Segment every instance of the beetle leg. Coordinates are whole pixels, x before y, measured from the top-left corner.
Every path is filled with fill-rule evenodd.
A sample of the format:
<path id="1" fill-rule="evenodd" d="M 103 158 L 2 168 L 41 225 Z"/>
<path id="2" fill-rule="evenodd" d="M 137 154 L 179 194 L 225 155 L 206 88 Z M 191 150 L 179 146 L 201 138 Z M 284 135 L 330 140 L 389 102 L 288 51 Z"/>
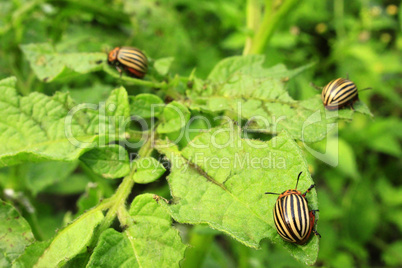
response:
<path id="1" fill-rule="evenodd" d="M 311 82 L 310 85 L 311 86 L 317 90 L 322 90 L 323 87 L 320 87 Z"/>
<path id="2" fill-rule="evenodd" d="M 319 212 L 319 210 L 317 209 L 315 210 L 311 210 L 311 211 L 315 216 L 315 212 Z"/>
<path id="3" fill-rule="evenodd" d="M 313 231 L 316 236 L 318 236 L 321 240 L 321 235 L 314 229 L 312 229 L 312 233 Z"/>
<path id="4" fill-rule="evenodd" d="M 116 65 L 115 67 L 120 74 L 120 79 L 122 76 L 122 71 L 120 67 Z"/>
<path id="5" fill-rule="evenodd" d="M 314 216 L 315 221 L 314 222 L 313 226 L 317 225 L 316 224 L 317 222 L 317 219 L 315 219 L 315 212 L 316 212 L 320 211 L 318 209 L 316 210 L 312 210 L 310 211 Z M 317 237 L 318 235 L 320 239 L 321 237 L 321 236 L 314 228 L 314 226 L 312 229 L 312 230 Z"/>
<path id="6" fill-rule="evenodd" d="M 315 184 L 312 184 L 302 196 L 304 196 L 305 198 L 305 196 L 311 189 L 315 187 Z"/>

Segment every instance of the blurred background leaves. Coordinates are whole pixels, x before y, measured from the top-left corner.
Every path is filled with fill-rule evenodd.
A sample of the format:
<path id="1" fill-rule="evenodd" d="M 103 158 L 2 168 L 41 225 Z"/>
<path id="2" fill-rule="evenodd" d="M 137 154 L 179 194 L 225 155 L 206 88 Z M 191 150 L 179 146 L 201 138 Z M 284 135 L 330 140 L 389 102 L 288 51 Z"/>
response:
<path id="1" fill-rule="evenodd" d="M 339 151 L 339 165 L 333 168 L 308 155 L 309 162 L 316 185 L 320 204 L 320 219 L 317 227 L 322 236 L 318 264 L 333 267 L 368 266 L 401 266 L 402 232 L 402 166 L 401 149 L 402 127 L 401 117 L 402 99 L 402 55 L 402 5 L 398 0 L 369 0 L 333 1 L 311 0 L 300 2 L 280 21 L 264 52 L 267 67 L 283 62 L 290 70 L 315 61 L 314 66 L 286 84 L 290 95 L 297 100 L 307 99 L 318 93 L 309 83 L 323 86 L 334 78 L 347 76 L 354 81 L 359 89 L 372 88 L 359 94 L 360 99 L 369 106 L 375 119 L 356 114 L 353 121 L 340 124 L 338 148 L 327 148 Z M 174 57 L 170 74 L 190 75 L 194 68 L 198 77 L 205 78 L 217 62 L 228 56 L 241 55 L 247 38 L 253 34 L 246 26 L 246 1 L 234 0 L 197 1 L 193 0 L 154 1 L 144 0 L 129 1 L 121 0 L 66 0 L 62 1 L 30 0 L 0 1 L 0 79 L 12 76 L 17 76 L 17 88 L 23 96 L 35 90 L 52 96 L 55 91 L 70 91 L 73 97 L 82 102 L 104 101 L 111 89 L 120 84 L 115 79 L 102 72 L 71 76 L 49 83 L 38 80 L 19 46 L 31 43 L 49 43 L 58 53 L 93 52 L 105 53 L 116 46 L 129 45 L 143 49 L 151 61 L 159 58 Z M 26 164 L 0 170 L 0 188 L 15 191 L 0 194 L 2 198 L 19 200 L 20 207 L 33 228 L 35 236 L 43 239 L 52 236 L 55 229 L 61 227 L 77 209 L 75 204 L 89 181 L 98 183 L 99 187 L 87 189 L 95 199 L 109 196 L 114 185 L 89 172 L 82 165 L 70 164 L 65 167 L 66 173 L 56 179 L 53 174 L 59 169 L 51 163 L 33 166 Z M 287 253 L 265 241 L 260 252 L 247 248 L 225 236 L 218 235 L 207 252 L 203 267 L 287 267 L 296 265 L 295 261 L 287 257 Z M 136 193 L 151 192 L 161 195 L 169 195 L 166 183 L 156 182 L 137 188 Z M 127 85 L 127 90 L 133 94 L 144 93 L 158 93 L 153 89 Z M 58 195 L 58 201 L 54 203 L 54 195 Z M 18 198 L 21 193 L 29 198 Z M 85 192 L 80 200 L 85 201 Z"/>

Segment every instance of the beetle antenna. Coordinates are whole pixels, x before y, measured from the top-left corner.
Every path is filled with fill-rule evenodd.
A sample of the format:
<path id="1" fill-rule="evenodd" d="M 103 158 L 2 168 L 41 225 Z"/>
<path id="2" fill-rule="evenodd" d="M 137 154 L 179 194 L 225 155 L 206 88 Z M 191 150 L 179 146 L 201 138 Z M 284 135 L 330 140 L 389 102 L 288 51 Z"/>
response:
<path id="1" fill-rule="evenodd" d="M 365 88 L 357 91 L 361 92 L 359 91 L 361 91 L 373 89 L 374 88 L 369 87 L 367 88 Z"/>
<path id="2" fill-rule="evenodd" d="M 104 53 L 109 54 L 109 53 L 111 49 L 109 45 L 105 46 L 104 45 L 102 49 Z"/>
<path id="3" fill-rule="evenodd" d="M 264 194 L 268 194 L 281 195 L 279 193 L 267 192 Z"/>
<path id="4" fill-rule="evenodd" d="M 312 82 L 310 82 L 310 86 L 316 89 L 316 90 L 320 90 L 321 92 L 322 89 L 323 88 L 316 85 Z"/>
<path id="5" fill-rule="evenodd" d="M 297 188 L 300 176 L 301 176 L 302 172 L 300 172 L 298 176 L 296 185 L 295 189 L 297 190 Z"/>

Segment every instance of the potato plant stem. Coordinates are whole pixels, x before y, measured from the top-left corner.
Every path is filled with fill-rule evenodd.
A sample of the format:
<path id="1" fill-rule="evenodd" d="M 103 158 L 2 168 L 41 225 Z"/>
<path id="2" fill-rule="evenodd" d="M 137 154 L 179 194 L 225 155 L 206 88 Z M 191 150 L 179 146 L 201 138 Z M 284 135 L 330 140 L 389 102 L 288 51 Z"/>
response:
<path id="1" fill-rule="evenodd" d="M 112 203 L 114 203 L 109 209 L 105 217 L 98 230 L 99 230 L 99 234 L 106 230 L 112 224 L 114 219 L 115 219 L 117 212 L 120 206 L 124 205 L 125 202 L 128 196 L 129 195 L 134 184 L 134 182 L 132 178 L 132 172 L 127 176 L 125 177 L 115 193 L 112 198 L 114 202 Z"/>
<path id="2" fill-rule="evenodd" d="M 337 0 L 339 1 L 334 1 L 334 13 L 335 25 L 335 29 L 337 37 L 341 40 L 344 40 L 346 36 L 346 32 L 344 26 L 344 1 L 342 0 Z"/>
<path id="3" fill-rule="evenodd" d="M 113 196 L 103 202 L 111 205 L 102 205 L 102 202 L 96 209 L 103 209 L 108 208 L 108 211 L 104 219 L 100 225 L 94 237 L 93 243 L 96 243 L 101 233 L 111 226 L 111 225 L 120 211 L 119 218 L 121 224 L 126 224 L 127 220 L 122 218 L 121 216 L 127 216 L 127 213 L 121 213 L 125 208 L 125 203 L 127 198 L 131 192 L 134 185 L 134 181 L 132 177 L 136 171 L 135 165 L 133 165 L 130 174 L 125 177 L 121 183 Z M 152 152 L 153 148 L 152 144 L 154 136 L 154 132 L 152 132 L 145 143 L 141 148 L 139 152 L 140 157 L 144 157 L 149 156 Z"/>
<path id="4" fill-rule="evenodd" d="M 157 88 L 163 88 L 167 86 L 166 82 L 157 82 L 133 78 L 126 75 L 121 75 L 117 72 L 105 62 L 103 66 L 103 70 L 110 75 L 122 81 L 124 81 L 128 83 L 126 84 L 135 85 L 148 87 Z"/>
<path id="5" fill-rule="evenodd" d="M 243 55 L 245 55 L 249 54 L 251 48 L 253 35 L 251 33 L 256 33 L 261 19 L 261 6 L 260 6 L 258 1 L 256 0 L 249 0 L 247 1 L 246 12 L 246 25 L 248 30 L 250 31 L 250 35 L 247 37 L 245 46 L 243 51 Z"/>
<path id="6" fill-rule="evenodd" d="M 272 0 L 266 0 L 265 3 L 265 9 L 262 22 L 252 40 L 251 48 L 249 50 L 247 54 L 262 54 L 268 42 L 281 21 L 298 2 L 297 0 L 285 0 L 281 3 L 279 7 L 275 8 L 272 4 Z M 274 4 L 278 2 L 279 1 L 274 1 Z"/>

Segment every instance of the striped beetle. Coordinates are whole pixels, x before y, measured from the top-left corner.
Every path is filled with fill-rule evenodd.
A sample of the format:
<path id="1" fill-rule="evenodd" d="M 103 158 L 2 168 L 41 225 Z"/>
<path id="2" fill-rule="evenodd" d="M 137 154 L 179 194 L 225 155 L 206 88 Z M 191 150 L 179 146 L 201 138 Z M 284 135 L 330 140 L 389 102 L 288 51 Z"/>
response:
<path id="1" fill-rule="evenodd" d="M 279 195 L 275 204 L 274 210 L 273 212 L 275 225 L 278 233 L 285 241 L 302 245 L 306 243 L 310 236 L 311 232 L 313 232 L 321 238 L 321 235 L 313 228 L 315 224 L 315 213 L 319 210 L 313 210 L 309 211 L 307 199 L 305 197 L 310 190 L 316 186 L 314 184 L 309 187 L 306 192 L 302 194 L 297 188 L 298 182 L 302 172 L 299 172 L 295 189 L 290 189 L 285 191 L 280 194 L 278 193 L 267 192 L 264 194 L 272 194 Z"/>
<path id="2" fill-rule="evenodd" d="M 347 79 L 339 78 L 330 82 L 323 88 L 321 97 L 325 108 L 329 110 L 333 110 L 340 109 L 350 104 L 353 110 L 353 103 L 358 100 L 358 91 L 356 85 L 351 81 Z"/>
<path id="3" fill-rule="evenodd" d="M 144 77 L 147 70 L 148 61 L 145 55 L 139 49 L 132 47 L 115 47 L 108 55 L 108 63 L 115 66 L 121 76 L 122 72 L 120 65 L 124 69 L 128 71 L 133 77 L 140 78 Z"/>

